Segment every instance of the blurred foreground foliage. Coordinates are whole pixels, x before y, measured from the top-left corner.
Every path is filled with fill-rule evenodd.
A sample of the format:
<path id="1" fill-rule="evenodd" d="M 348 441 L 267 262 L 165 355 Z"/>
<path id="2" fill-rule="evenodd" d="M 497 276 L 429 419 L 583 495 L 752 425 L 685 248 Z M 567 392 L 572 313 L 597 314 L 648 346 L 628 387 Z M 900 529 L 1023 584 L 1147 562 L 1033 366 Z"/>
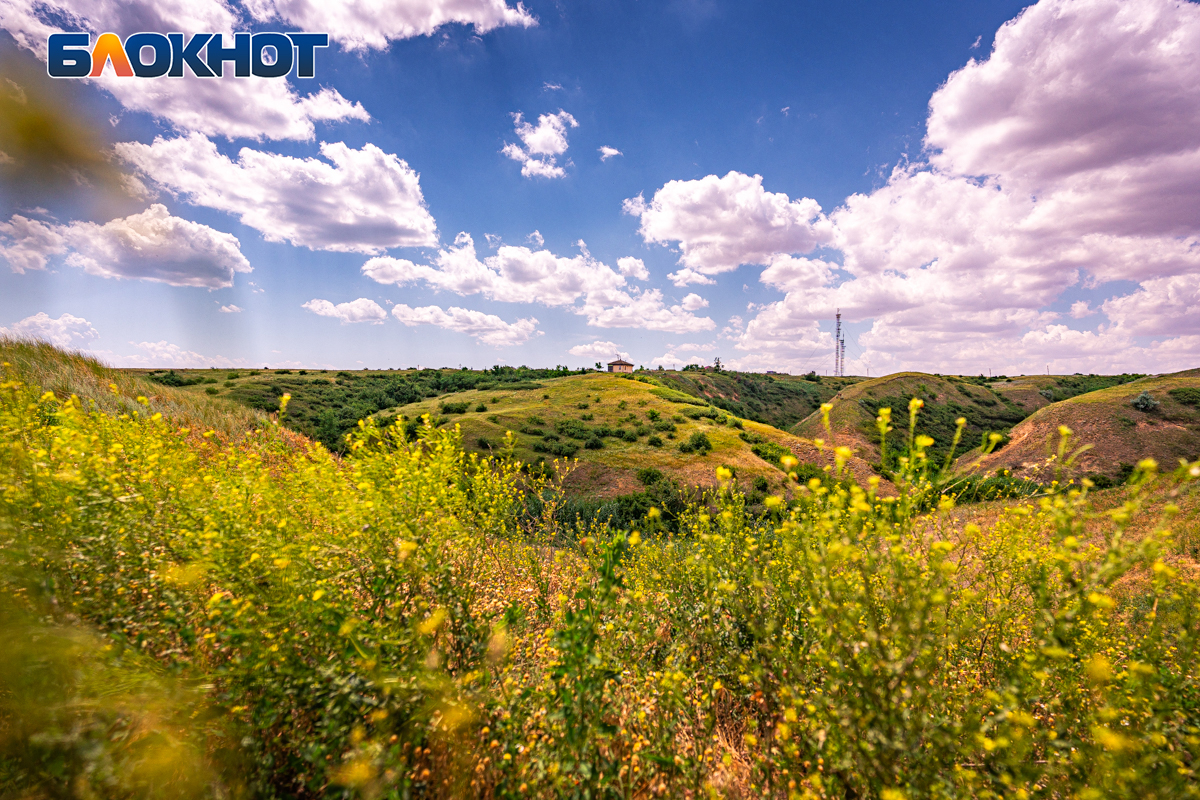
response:
<path id="1" fill-rule="evenodd" d="M 1196 656 L 1200 594 L 1191 573 L 1179 567 L 1166 503 L 1163 526 L 1143 537 L 1126 536 L 1129 522 L 1147 501 L 1153 465 L 1142 465 L 1124 505 L 1103 515 L 1092 508 L 1084 486 L 1017 505 L 986 530 L 970 525 L 951 531 L 921 523 L 932 493 L 943 511 L 954 503 L 927 479 L 926 438 L 912 435 L 895 473 L 897 493 L 815 478 L 792 499 L 766 497 L 767 515 L 750 515 L 732 482 L 679 510 L 672 534 L 652 507 L 634 532 L 613 530 L 596 517 L 567 547 L 556 547 L 562 495 L 556 480 L 506 459 L 464 454 L 457 432 L 425 426 L 414 443 L 399 428 L 358 427 L 344 460 L 279 426 L 253 427 L 237 438 L 184 427 L 143 403 L 108 407 L 47 391 L 6 360 L 0 385 L 0 797 L 545 797 L 1056 798 L 1195 798 L 1200 719 Z M 1193 491 L 1200 466 L 1190 465 L 1168 478 L 1176 494 Z"/>

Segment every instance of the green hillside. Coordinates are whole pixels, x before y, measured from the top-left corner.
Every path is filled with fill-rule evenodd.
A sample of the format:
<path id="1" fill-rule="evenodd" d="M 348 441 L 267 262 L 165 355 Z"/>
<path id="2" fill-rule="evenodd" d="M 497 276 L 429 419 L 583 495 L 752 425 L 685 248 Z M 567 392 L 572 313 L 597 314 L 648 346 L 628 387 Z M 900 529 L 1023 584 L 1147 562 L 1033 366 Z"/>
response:
<path id="1" fill-rule="evenodd" d="M 765 423 L 781 429 L 788 429 L 815 411 L 842 389 L 862 379 L 853 377 L 839 378 L 822 377 L 812 373 L 802 376 L 735 372 L 709 369 L 686 369 L 682 371 L 656 371 L 652 375 L 666 386 L 694 396 L 743 418 Z"/>
<path id="2" fill-rule="evenodd" d="M 1104 483 L 1123 480 L 1141 459 L 1154 458 L 1165 469 L 1174 468 L 1180 458 L 1193 460 L 1200 456 L 1200 370 L 1149 377 L 1083 394 L 1046 406 L 1012 429 L 1010 444 L 977 462 L 984 471 L 1008 470 L 1022 476 L 1047 476 L 1053 471 L 1046 458 L 1057 449 L 1060 425 L 1070 428 L 1076 445 L 1090 445 L 1090 449 L 1079 456 L 1073 475 L 1088 475 Z M 1138 401 L 1143 392 L 1148 400 Z"/>
<path id="3" fill-rule="evenodd" d="M 611 497 L 641 490 L 637 471 L 652 468 L 687 486 L 714 486 L 714 469 L 722 464 L 731 468 L 743 485 L 780 486 L 783 478 L 778 459 L 789 452 L 802 463 L 823 464 L 828 461 L 808 441 L 764 424 L 742 419 L 714 406 L 702 405 L 693 397 L 653 383 L 604 373 L 595 373 L 545 380 L 540 389 L 475 389 L 397 406 L 377 415 L 384 423 L 403 417 L 413 428 L 424 414 L 443 424 L 455 424 L 462 430 L 466 447 L 486 453 L 501 451 L 510 432 L 516 458 L 531 464 L 550 463 L 557 459 L 578 459 L 580 463 L 567 485 L 574 494 L 594 497 Z"/>

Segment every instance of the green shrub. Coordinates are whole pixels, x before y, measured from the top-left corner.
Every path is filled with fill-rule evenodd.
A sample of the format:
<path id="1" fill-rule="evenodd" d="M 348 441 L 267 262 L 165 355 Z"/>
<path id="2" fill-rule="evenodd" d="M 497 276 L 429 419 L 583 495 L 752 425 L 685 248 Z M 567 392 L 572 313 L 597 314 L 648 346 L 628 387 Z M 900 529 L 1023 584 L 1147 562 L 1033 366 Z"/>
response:
<path id="1" fill-rule="evenodd" d="M 636 473 L 637 479 L 646 487 L 664 480 L 664 475 L 660 470 L 651 467 L 639 469 Z"/>
<path id="2" fill-rule="evenodd" d="M 1131 405 L 1137 410 L 1144 412 L 1151 412 L 1160 406 L 1160 402 L 1154 399 L 1148 391 L 1144 390 L 1131 401 Z"/>
<path id="3" fill-rule="evenodd" d="M 439 407 L 441 414 L 463 414 L 468 411 L 469 403 L 465 402 L 442 402 Z"/>
<path id="4" fill-rule="evenodd" d="M 585 449 L 594 450 L 603 448 L 603 440 L 598 436 L 593 434 L 585 441 Z"/>
<path id="5" fill-rule="evenodd" d="M 647 438 L 647 445 L 654 447 L 659 447 L 663 446 L 663 439 L 656 435 L 652 435 Z"/>
<path id="6" fill-rule="evenodd" d="M 1168 395 L 1180 404 L 1190 406 L 1200 406 L 1200 388 L 1192 387 L 1180 387 L 1168 391 Z"/>
<path id="7" fill-rule="evenodd" d="M 478 403 L 474 410 L 478 413 L 485 412 L 488 410 L 486 405 L 482 403 Z"/>
<path id="8" fill-rule="evenodd" d="M 700 431 L 693 432 L 688 440 L 679 445 L 680 451 L 684 453 L 696 453 L 704 455 L 713 448 L 706 434 Z"/>
<path id="9" fill-rule="evenodd" d="M 205 389 L 206 394 L 211 395 L 215 395 L 219 394 L 219 389 L 215 387 L 210 386 Z"/>

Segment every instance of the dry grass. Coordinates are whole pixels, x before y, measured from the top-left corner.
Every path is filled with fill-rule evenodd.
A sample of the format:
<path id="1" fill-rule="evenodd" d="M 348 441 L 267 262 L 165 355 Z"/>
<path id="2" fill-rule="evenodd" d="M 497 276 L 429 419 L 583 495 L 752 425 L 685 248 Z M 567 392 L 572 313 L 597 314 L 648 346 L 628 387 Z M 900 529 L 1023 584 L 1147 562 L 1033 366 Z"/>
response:
<path id="1" fill-rule="evenodd" d="M 4 378 L 16 377 L 26 383 L 42 387 L 64 400 L 75 395 L 89 407 L 111 415 L 126 414 L 141 409 L 138 398 L 146 397 L 151 412 L 158 412 L 178 426 L 198 431 L 212 430 L 229 439 L 236 439 L 267 424 L 265 415 L 228 401 L 212 398 L 206 395 L 158 385 L 132 373 L 108 367 L 96 359 L 77 352 L 67 352 L 41 341 L 0 336 L 0 362 L 4 362 Z"/>

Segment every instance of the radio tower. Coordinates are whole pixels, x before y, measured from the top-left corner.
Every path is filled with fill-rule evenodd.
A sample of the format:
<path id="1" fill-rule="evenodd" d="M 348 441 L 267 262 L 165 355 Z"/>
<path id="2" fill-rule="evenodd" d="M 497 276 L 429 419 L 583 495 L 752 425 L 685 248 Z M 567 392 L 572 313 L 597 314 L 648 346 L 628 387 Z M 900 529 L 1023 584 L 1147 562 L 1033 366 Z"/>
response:
<path id="1" fill-rule="evenodd" d="M 845 347 L 841 324 L 841 318 L 840 309 L 836 311 L 835 334 L 835 367 L 834 374 L 837 378 L 843 376 L 844 366 L 844 355 Z"/>

